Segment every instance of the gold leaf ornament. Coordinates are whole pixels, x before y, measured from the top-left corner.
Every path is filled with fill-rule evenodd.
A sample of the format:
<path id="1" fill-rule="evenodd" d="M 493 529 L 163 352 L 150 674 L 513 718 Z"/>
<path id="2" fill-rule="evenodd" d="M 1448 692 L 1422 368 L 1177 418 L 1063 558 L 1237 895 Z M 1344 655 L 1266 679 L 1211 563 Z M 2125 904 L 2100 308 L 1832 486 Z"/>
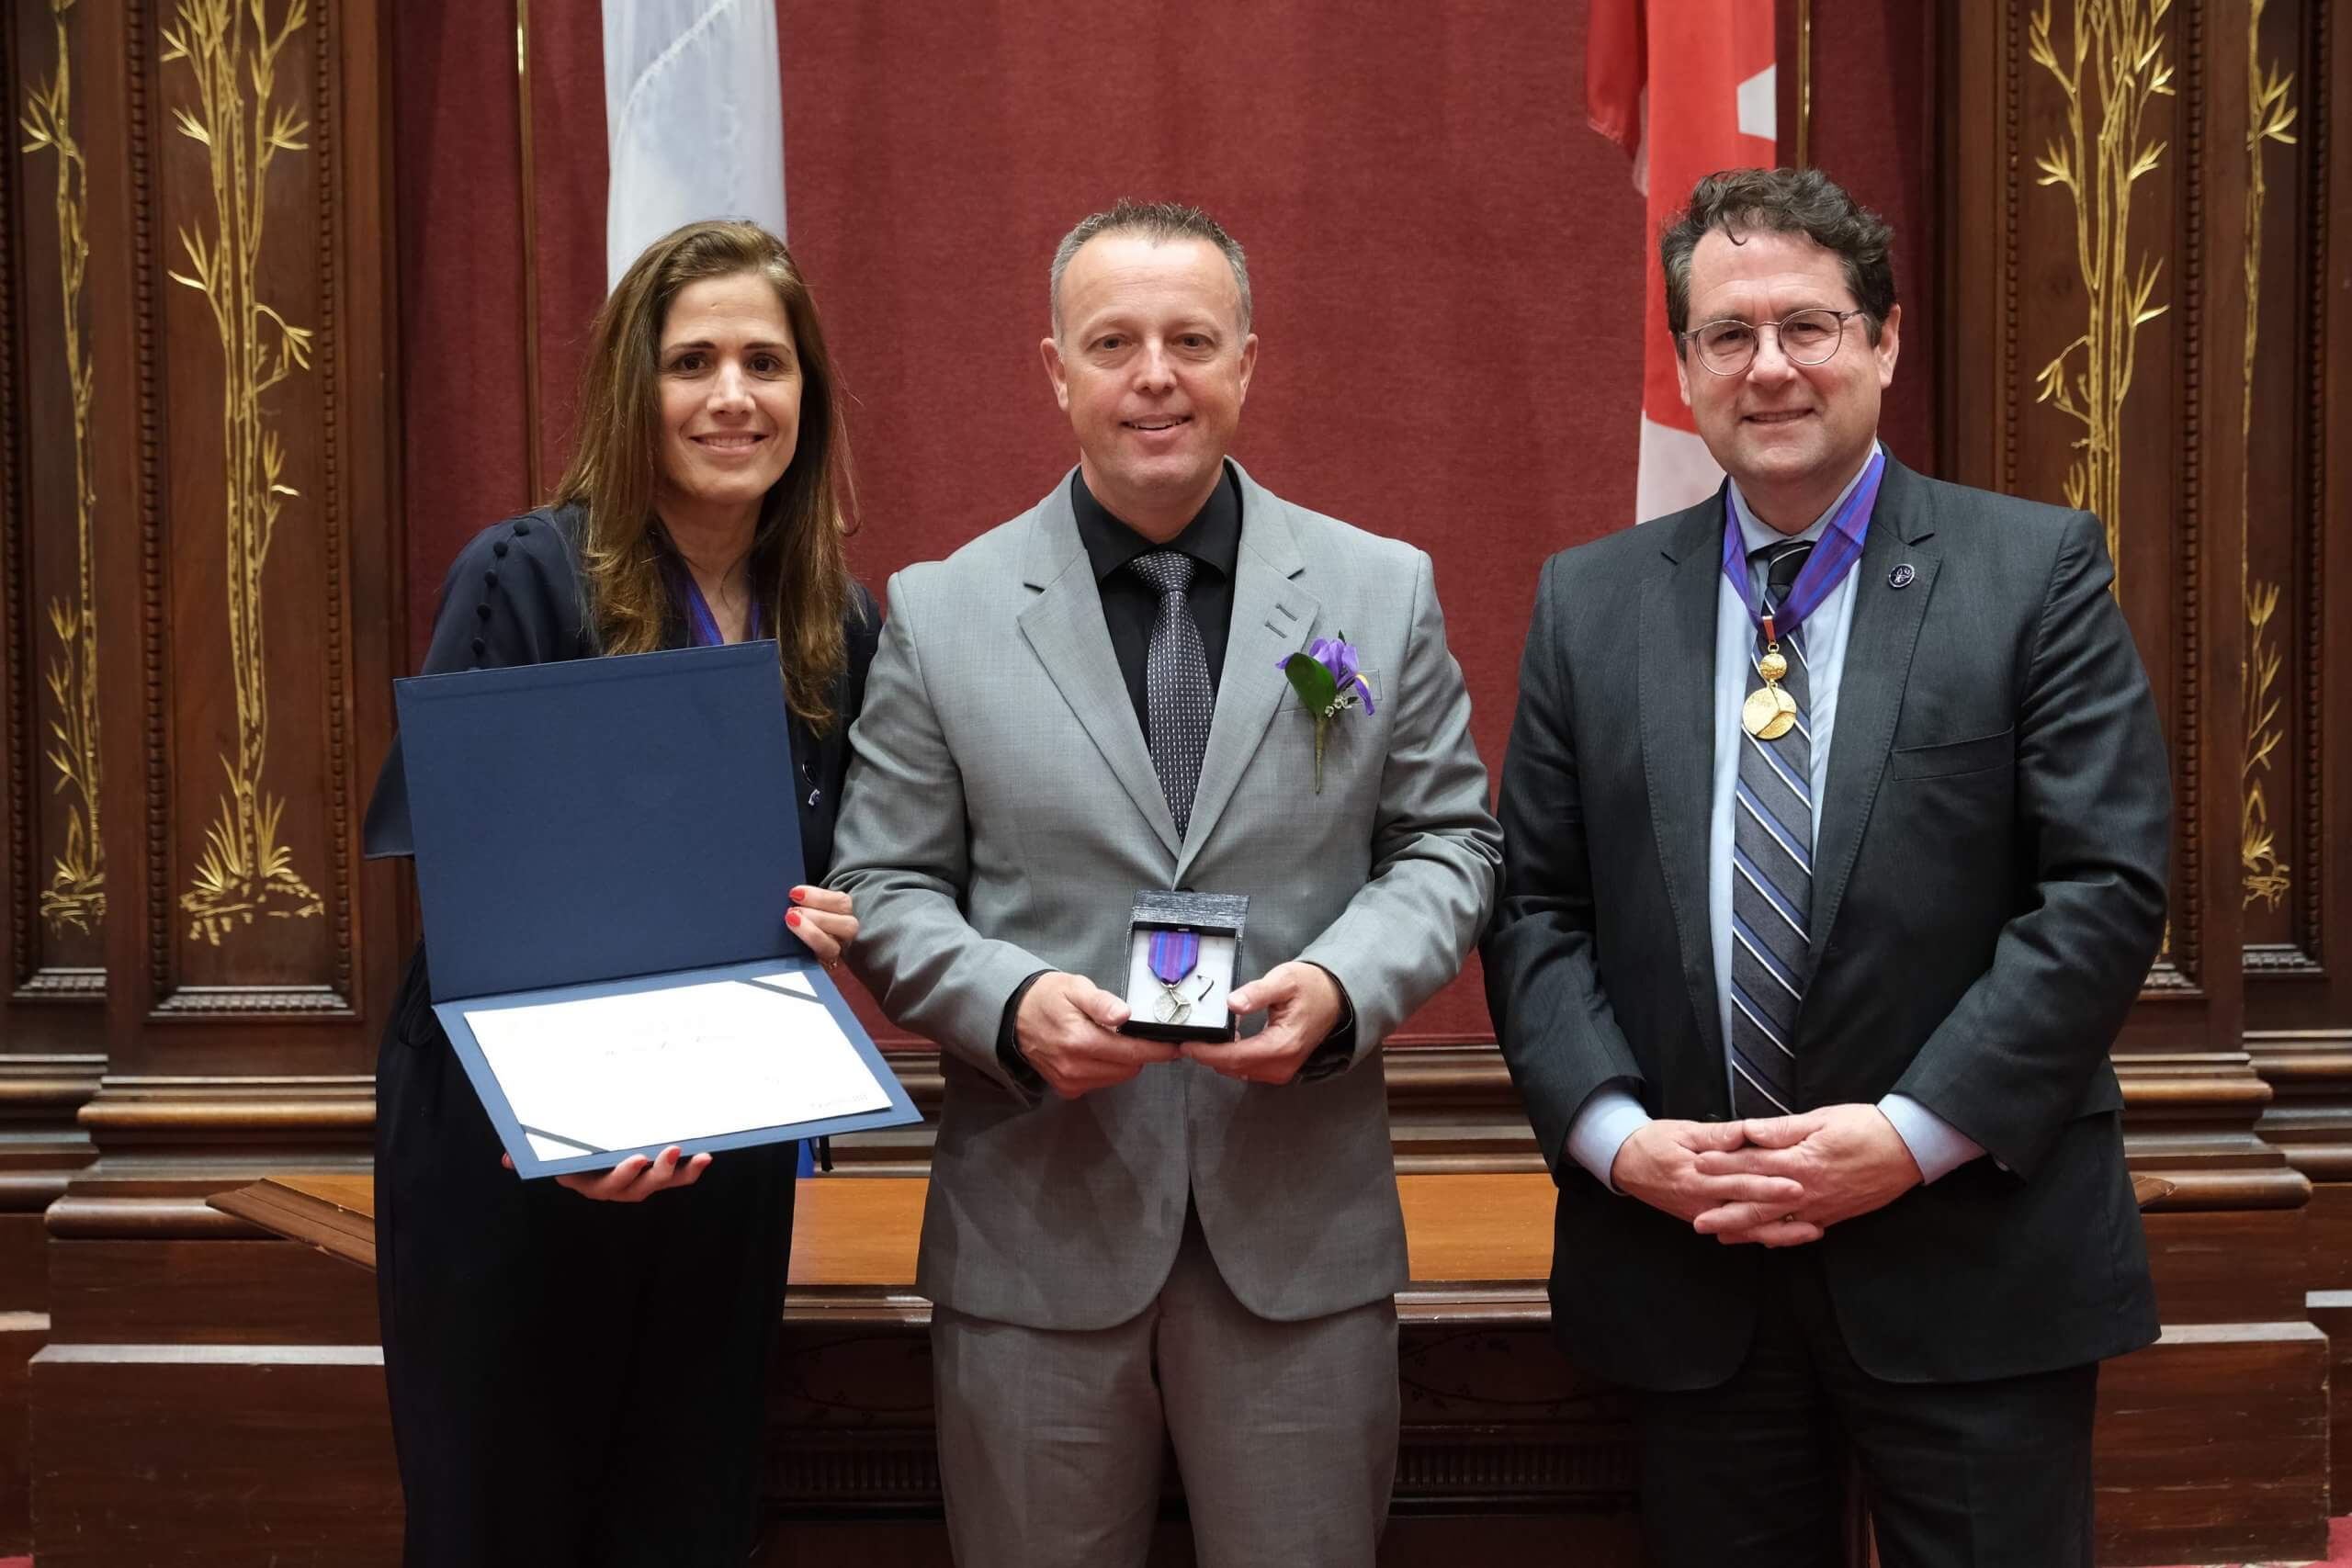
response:
<path id="1" fill-rule="evenodd" d="M 181 902 L 190 938 L 218 945 L 232 933 L 263 919 L 312 919 L 324 908 L 278 837 L 286 799 L 268 788 L 269 692 L 265 610 L 267 558 L 283 503 L 300 493 L 282 480 L 286 449 L 263 394 L 288 376 L 310 368 L 311 334 L 259 297 L 259 272 L 266 229 L 266 181 L 276 156 L 307 151 L 307 120 L 277 96 L 277 57 L 309 18 L 305 0 L 289 0 L 272 25 L 266 0 L 177 0 L 175 26 L 164 29 L 165 63 L 185 62 L 196 102 L 173 111 L 183 134 L 205 147 L 213 200 L 210 223 L 179 234 L 191 268 L 173 279 L 206 296 L 222 352 L 221 451 L 226 554 L 226 629 L 236 715 L 235 751 L 220 757 L 226 782 Z"/>

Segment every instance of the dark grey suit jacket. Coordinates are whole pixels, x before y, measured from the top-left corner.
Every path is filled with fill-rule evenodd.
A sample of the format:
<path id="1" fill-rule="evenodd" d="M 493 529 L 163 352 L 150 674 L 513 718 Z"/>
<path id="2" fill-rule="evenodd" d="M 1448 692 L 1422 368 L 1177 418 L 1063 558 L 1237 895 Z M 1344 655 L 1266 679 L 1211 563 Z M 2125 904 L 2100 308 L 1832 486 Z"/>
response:
<path id="1" fill-rule="evenodd" d="M 1847 1341 L 1866 1371 L 1894 1381 L 1972 1381 L 2078 1364 L 2146 1344 L 2157 1331 L 2144 1243 L 2120 1145 L 2120 1093 L 2107 1054 L 2159 947 L 2172 818 L 2166 759 L 2144 671 L 2108 587 L 2113 576 L 2096 518 L 1925 479 L 1889 459 L 1861 560 L 1815 858 L 1815 948 L 1795 1044 L 1799 1109 L 1909 1094 L 1990 1154 L 1817 1243 Z M 1488 996 L 1502 1046 L 1559 1185 L 1552 1289 L 1557 1329 L 1569 1353 L 1602 1375 L 1646 1389 L 1712 1387 L 1738 1368 L 1750 1333 L 1758 1249 L 1724 1246 L 1595 1181 L 1565 1156 L 1566 1131 L 1593 1089 L 1621 1080 L 1659 1118 L 1724 1120 L 1730 1114 L 1708 923 L 1707 873 L 1716 611 L 1724 503 L 1720 493 L 1699 506 L 1555 556 L 1545 566 L 1521 673 L 1520 704 L 1501 784 L 1506 887 L 1484 952 Z"/>

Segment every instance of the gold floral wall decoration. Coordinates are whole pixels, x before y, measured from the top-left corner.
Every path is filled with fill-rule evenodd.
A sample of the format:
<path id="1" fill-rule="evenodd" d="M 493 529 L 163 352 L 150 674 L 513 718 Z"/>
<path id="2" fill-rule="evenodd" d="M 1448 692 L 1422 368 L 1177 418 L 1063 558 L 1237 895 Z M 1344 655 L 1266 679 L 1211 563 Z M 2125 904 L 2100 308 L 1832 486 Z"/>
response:
<path id="1" fill-rule="evenodd" d="M 2247 607 L 2249 621 L 2248 656 L 2245 675 L 2247 731 L 2243 766 L 2242 857 L 2245 868 L 2245 902 L 2249 906 L 2259 899 L 2274 909 L 2291 884 L 2291 878 L 2277 853 L 2260 776 L 2269 766 L 2271 755 L 2284 738 L 2275 725 L 2282 702 L 2274 688 L 2284 660 L 2267 637 L 2268 624 L 2278 604 L 2281 591 L 2275 582 L 2249 586 Z"/>
<path id="2" fill-rule="evenodd" d="M 2248 634 L 2242 680 L 2247 725 L 2242 767 L 2242 854 L 2245 906 L 2260 901 L 2274 910 L 2291 886 L 2291 876 L 2278 854 L 2264 785 L 2271 757 L 2285 737 L 2276 724 L 2282 700 L 2273 692 L 2284 658 L 2267 634 L 2281 596 L 2279 583 L 2253 577 L 2251 560 L 2251 462 L 2244 465 L 2241 496 L 2242 547 Z M 2266 71 L 2260 62 L 2259 30 L 2266 0 L 2252 0 L 2249 24 L 2247 145 L 2250 160 L 2244 265 L 2246 292 L 2242 443 L 2250 437 L 2261 293 L 2262 227 L 2267 190 L 2263 156 L 2267 144 L 2293 144 L 2296 110 L 2290 101 L 2294 78 L 2273 64 Z"/>
<path id="3" fill-rule="evenodd" d="M 2029 27 L 2028 54 L 2057 81 L 2065 103 L 2066 132 L 2036 159 L 2041 186 L 2064 186 L 2074 207 L 2077 264 L 2087 301 L 2086 328 L 2039 372 L 2037 401 L 2050 402 L 2084 426 L 2064 486 L 2067 504 L 2097 513 L 2105 526 L 2108 549 L 2120 575 L 2121 412 L 2132 383 L 2139 330 L 2168 307 L 2152 302 L 2163 264 L 2131 247 L 2130 233 L 2133 186 L 2158 167 L 2168 144 L 2143 135 L 2146 111 L 2155 97 L 2172 95 L 2172 69 L 2165 55 L 2164 26 L 2172 0 L 2077 0 L 2072 8 L 2066 51 L 2063 60 L 2053 32 L 2053 0 L 2045 0 Z"/>
<path id="4" fill-rule="evenodd" d="M 48 761 L 56 771 L 54 792 L 67 796 L 64 842 L 40 897 L 40 912 L 54 932 L 69 926 L 86 934 L 102 922 L 106 907 L 104 849 L 99 829 L 100 745 L 97 691 L 98 630 L 93 583 L 94 492 L 89 423 L 95 378 L 82 336 L 82 297 L 87 261 L 87 166 L 72 125 L 72 80 L 65 15 L 75 0 L 51 0 L 58 62 L 51 78 L 30 89 L 23 119 L 24 153 L 54 152 L 57 169 L 56 196 L 64 365 L 72 411 L 77 569 L 74 599 L 51 598 L 47 615 L 56 644 L 46 663 L 43 681 L 57 708 L 49 724 Z"/>
<path id="5" fill-rule="evenodd" d="M 307 0 L 289 0 L 272 28 L 265 0 L 177 0 L 177 26 L 163 28 L 164 63 L 185 62 L 194 82 L 196 107 L 173 111 L 180 133 L 203 147 L 209 171 L 213 227 L 178 233 L 190 269 L 171 278 L 205 296 L 216 325 L 224 361 L 221 443 L 225 461 L 227 630 L 237 726 L 236 751 L 220 759 L 228 784 L 181 906 L 190 918 L 189 934 L 218 945 L 224 934 L 256 919 L 315 918 L 323 905 L 294 867 L 291 851 L 277 837 L 286 801 L 267 789 L 268 692 L 264 628 L 264 570 L 283 504 L 300 493 L 283 481 L 286 452 L 262 400 L 270 389 L 310 364 L 311 335 L 260 298 L 256 273 L 264 242 L 267 175 L 277 155 L 306 151 L 307 120 L 276 99 L 277 66 L 281 51 L 307 22 Z"/>

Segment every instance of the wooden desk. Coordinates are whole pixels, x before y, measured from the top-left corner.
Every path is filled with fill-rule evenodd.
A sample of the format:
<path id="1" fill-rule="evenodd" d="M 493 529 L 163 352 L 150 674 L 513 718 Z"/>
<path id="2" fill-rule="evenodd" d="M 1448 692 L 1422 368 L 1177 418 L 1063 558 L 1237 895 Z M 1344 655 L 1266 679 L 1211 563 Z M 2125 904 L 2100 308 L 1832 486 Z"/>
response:
<path id="1" fill-rule="evenodd" d="M 1430 1311 L 1475 1286 L 1485 1300 L 1540 1300 L 1550 1260 L 1553 1187 L 1547 1177 L 1531 1174 L 1408 1175 L 1399 1179 L 1414 1283 L 1408 1300 Z M 917 1179 L 827 1177 L 803 1179 L 797 1201 L 787 1306 L 837 1306 L 845 1293 L 892 1298 L 911 1292 L 925 1183 Z M 356 1175 L 287 1174 L 211 1197 L 212 1207 L 363 1268 L 375 1267 L 373 1179 Z"/>
<path id="2" fill-rule="evenodd" d="M 374 1231 L 374 1187 L 372 1175 L 288 1174 L 271 1178 L 208 1198 L 209 1206 L 245 1220 L 277 1235 L 295 1240 L 372 1270 L 376 1260 Z"/>

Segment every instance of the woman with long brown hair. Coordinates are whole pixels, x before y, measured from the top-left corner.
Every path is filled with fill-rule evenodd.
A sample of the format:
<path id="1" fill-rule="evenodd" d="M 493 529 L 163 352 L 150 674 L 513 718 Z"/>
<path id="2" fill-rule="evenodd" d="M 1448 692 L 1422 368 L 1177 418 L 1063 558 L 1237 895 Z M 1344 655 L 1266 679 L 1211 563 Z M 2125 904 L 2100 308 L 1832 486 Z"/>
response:
<path id="1" fill-rule="evenodd" d="M 782 1303 L 794 1197 L 795 1145 L 628 1159 L 605 1174 L 523 1182 L 503 1168 L 499 1140 L 433 1014 L 421 945 L 388 1027 L 378 1067 L 377 1213 L 379 1311 L 412 1567 L 740 1562 L 753 1544 L 766 1368 Z M 781 241 L 746 222 L 705 221 L 683 227 L 649 247 L 617 285 L 594 321 L 575 423 L 573 456 L 553 504 L 487 528 L 462 550 L 445 585 L 424 672 L 450 671 L 770 637 L 778 640 L 797 778 L 776 780 L 778 809 L 797 810 L 807 884 L 778 891 L 779 916 L 830 966 L 857 932 L 848 897 L 823 889 L 839 795 L 880 616 L 845 564 L 850 475 L 839 388 L 808 288 Z M 396 750 L 369 810 L 370 852 L 405 851 L 407 794 Z M 483 801 L 484 813 L 529 809 L 527 802 Z"/>

